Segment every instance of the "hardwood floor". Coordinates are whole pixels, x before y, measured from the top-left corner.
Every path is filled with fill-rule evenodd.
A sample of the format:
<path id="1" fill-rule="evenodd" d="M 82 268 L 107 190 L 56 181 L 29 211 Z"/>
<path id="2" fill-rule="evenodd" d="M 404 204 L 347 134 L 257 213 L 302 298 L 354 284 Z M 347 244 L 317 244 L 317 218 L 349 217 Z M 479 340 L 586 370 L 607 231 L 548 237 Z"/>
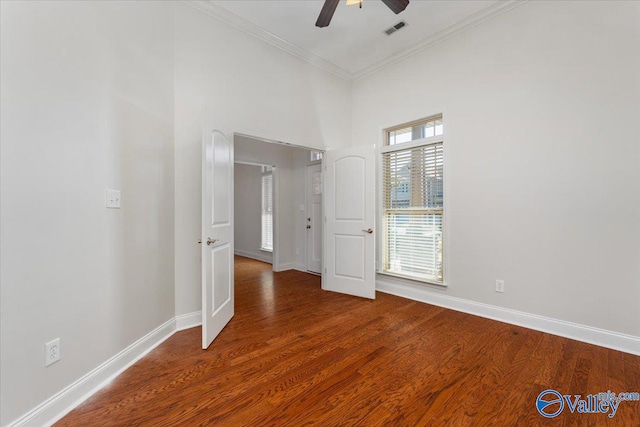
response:
<path id="1" fill-rule="evenodd" d="M 291 426 L 314 425 L 410 426 L 471 425 L 521 426 L 540 425 L 611 425 L 640 426 L 640 402 L 621 402 L 613 420 L 602 414 L 571 414 L 567 408 L 555 419 L 545 419 L 536 411 L 535 402 L 539 392 L 553 388 L 564 394 L 591 394 L 603 391 L 640 392 L 640 357 L 380 293 L 374 301 L 321 291 L 319 277 L 295 271 L 272 273 L 270 265 L 236 256 L 236 315 L 207 351 L 200 349 L 201 331 L 199 326 L 174 335 L 111 383 L 58 422 L 56 426 Z"/>

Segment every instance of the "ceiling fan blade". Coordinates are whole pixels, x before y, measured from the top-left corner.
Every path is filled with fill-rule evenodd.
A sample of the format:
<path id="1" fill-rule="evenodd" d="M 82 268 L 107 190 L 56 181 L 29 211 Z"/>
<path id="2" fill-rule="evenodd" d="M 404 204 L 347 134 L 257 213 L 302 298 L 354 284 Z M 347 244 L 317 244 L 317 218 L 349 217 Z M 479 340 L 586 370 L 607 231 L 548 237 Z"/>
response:
<path id="1" fill-rule="evenodd" d="M 315 25 L 318 27 L 327 27 L 329 24 L 337 7 L 340 0 L 325 0 L 325 2 Z"/>
<path id="2" fill-rule="evenodd" d="M 408 6 L 409 2 L 409 0 L 382 0 L 384 4 L 390 8 L 395 14 L 398 14 L 404 10 Z"/>

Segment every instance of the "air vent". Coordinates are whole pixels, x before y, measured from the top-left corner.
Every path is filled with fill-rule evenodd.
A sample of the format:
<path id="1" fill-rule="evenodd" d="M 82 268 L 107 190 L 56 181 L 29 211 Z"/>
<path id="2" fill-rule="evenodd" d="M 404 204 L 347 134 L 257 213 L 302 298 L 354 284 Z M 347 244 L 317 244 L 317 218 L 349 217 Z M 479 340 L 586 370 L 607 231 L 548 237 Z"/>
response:
<path id="1" fill-rule="evenodd" d="M 407 25 L 408 24 L 404 21 L 400 21 L 400 22 L 385 30 L 384 33 L 389 36 L 390 35 L 401 29 Z"/>

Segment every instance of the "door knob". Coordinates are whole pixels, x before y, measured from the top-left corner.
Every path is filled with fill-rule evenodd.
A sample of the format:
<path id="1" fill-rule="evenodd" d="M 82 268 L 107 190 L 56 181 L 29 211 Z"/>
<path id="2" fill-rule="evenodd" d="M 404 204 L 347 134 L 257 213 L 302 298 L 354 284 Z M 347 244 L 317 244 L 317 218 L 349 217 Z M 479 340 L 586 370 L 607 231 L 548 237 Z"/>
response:
<path id="1" fill-rule="evenodd" d="M 373 233 L 373 229 L 369 228 L 367 229 L 362 229 L 362 231 L 368 233 L 368 234 L 372 234 Z"/>
<path id="2" fill-rule="evenodd" d="M 217 240 L 219 239 L 215 239 L 207 238 L 207 245 L 211 245 L 219 241 Z"/>

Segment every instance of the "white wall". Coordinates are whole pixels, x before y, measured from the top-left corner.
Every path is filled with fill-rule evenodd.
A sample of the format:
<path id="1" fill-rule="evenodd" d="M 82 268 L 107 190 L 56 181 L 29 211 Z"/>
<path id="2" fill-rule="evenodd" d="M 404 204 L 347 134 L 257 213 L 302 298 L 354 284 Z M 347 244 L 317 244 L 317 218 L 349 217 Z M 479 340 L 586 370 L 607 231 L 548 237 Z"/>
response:
<path id="1" fill-rule="evenodd" d="M 236 163 L 234 171 L 234 247 L 236 254 L 250 257 L 271 263 L 273 262 L 273 253 L 261 250 L 262 230 L 262 166 Z"/>
<path id="2" fill-rule="evenodd" d="M 2 425 L 6 425 L 174 316 L 173 72 L 173 5 L 163 2 L 1 2 L 1 223 L 1 330 Z M 60 337 L 62 360 L 44 368 L 44 343 Z M 122 190 L 122 209 L 105 209 L 105 188 Z"/>
<path id="3" fill-rule="evenodd" d="M 445 290 L 433 287 L 430 291 L 640 337 L 640 224 L 640 119 L 640 2 L 530 2 L 378 73 L 354 83 L 353 104 L 353 141 L 380 142 L 383 128 L 444 111 L 446 138 L 446 279 L 450 286 Z M 494 290 L 497 277 L 506 281 L 506 293 L 497 295 Z"/>
<path id="4" fill-rule="evenodd" d="M 182 314 L 200 310 L 200 257 L 197 241 L 200 236 L 200 201 L 201 195 L 200 156 L 201 134 L 200 117 L 205 106 L 227 132 L 239 132 L 294 144 L 321 148 L 349 145 L 351 128 L 350 115 L 350 83 L 316 68 L 197 10 L 184 3 L 176 4 L 175 133 L 175 196 L 176 200 L 175 251 L 176 313 Z"/>

